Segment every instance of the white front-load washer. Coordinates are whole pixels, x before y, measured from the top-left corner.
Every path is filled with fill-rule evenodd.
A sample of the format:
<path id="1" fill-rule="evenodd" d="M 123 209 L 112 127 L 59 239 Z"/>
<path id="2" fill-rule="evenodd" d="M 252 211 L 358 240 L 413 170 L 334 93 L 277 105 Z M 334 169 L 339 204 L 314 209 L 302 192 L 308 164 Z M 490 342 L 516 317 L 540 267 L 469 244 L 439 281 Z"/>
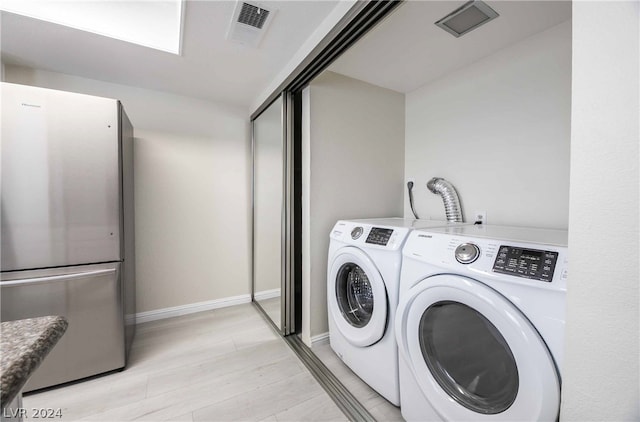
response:
<path id="1" fill-rule="evenodd" d="M 446 226 L 448 222 L 429 220 L 416 220 L 397 218 L 338 221 L 331 231 L 328 257 L 327 286 L 328 315 L 330 344 L 333 350 L 349 368 L 365 382 L 391 403 L 399 405 L 398 359 L 394 331 L 394 317 L 397 304 L 403 245 L 408 234 L 415 228 Z"/>
<path id="2" fill-rule="evenodd" d="M 560 393 L 560 369 L 562 365 L 568 256 L 566 231 L 478 225 L 413 231 L 409 236 L 404 247 L 400 286 L 400 296 L 395 323 L 400 358 L 399 367 L 402 415 L 408 421 L 465 421 L 474 420 L 497 421 L 556 421 L 559 415 Z"/>

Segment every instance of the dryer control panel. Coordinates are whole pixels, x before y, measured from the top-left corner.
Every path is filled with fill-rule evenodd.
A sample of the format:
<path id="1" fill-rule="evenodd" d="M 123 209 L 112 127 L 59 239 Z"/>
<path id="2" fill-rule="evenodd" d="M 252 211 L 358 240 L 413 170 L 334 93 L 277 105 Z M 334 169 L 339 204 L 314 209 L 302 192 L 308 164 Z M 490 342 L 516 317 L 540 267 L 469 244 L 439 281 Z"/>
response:
<path id="1" fill-rule="evenodd" d="M 409 235 L 403 249 L 403 258 L 402 271 L 418 262 L 415 269 L 423 271 L 419 265 L 424 265 L 433 273 L 443 273 L 457 274 L 474 279 L 479 279 L 491 286 L 527 286 L 544 290 L 566 291 L 566 284 L 568 277 L 568 248 L 566 244 L 567 232 L 560 230 L 523 228 L 502 226 L 470 226 L 461 226 L 415 230 Z"/>
<path id="2" fill-rule="evenodd" d="M 557 252 L 541 250 L 527 249 L 505 245 L 500 245 L 493 267 L 493 271 L 500 273 L 531 279 L 550 282 L 552 280 L 558 256 Z"/>

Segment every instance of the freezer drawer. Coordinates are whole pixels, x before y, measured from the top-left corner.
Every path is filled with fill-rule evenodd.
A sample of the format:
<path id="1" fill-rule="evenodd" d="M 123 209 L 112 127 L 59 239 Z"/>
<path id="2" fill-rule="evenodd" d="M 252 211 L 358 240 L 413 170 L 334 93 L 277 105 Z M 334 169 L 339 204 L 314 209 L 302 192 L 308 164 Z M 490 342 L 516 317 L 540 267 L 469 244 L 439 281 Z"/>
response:
<path id="1" fill-rule="evenodd" d="M 26 384 L 24 390 L 25 392 L 75 380 L 97 374 L 124 367 L 125 363 L 124 327 L 122 301 L 122 290 L 119 263 L 82 266 L 33 271 L 2 273 L 0 285 L 1 293 L 1 320 L 6 321 L 48 315 L 62 315 L 68 319 L 69 325 L 66 333 Z"/>

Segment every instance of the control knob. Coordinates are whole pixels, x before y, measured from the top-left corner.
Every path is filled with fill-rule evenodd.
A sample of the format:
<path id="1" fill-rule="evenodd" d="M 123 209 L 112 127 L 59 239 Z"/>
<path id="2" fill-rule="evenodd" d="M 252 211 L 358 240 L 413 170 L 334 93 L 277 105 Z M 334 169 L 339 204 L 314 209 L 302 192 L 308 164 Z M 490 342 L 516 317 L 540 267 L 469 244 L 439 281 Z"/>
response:
<path id="1" fill-rule="evenodd" d="M 351 232 L 351 236 L 353 240 L 358 240 L 356 239 L 360 238 L 363 233 L 363 228 L 360 226 L 356 226 Z"/>
<path id="2" fill-rule="evenodd" d="M 479 257 L 480 253 L 479 247 L 472 243 L 465 243 L 458 246 L 455 251 L 455 257 L 457 261 L 463 264 L 469 264 L 475 261 Z"/>

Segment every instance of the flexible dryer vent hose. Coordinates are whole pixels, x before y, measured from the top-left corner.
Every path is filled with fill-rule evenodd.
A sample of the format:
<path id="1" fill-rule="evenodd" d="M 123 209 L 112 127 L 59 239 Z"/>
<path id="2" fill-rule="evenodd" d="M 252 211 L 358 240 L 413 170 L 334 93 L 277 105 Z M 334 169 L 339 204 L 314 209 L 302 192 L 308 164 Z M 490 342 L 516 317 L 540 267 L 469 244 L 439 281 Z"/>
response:
<path id="1" fill-rule="evenodd" d="M 453 185 L 444 179 L 437 177 L 433 177 L 427 184 L 428 189 L 434 194 L 438 194 L 442 197 L 444 204 L 447 222 L 463 222 L 462 211 L 458 195 Z"/>

